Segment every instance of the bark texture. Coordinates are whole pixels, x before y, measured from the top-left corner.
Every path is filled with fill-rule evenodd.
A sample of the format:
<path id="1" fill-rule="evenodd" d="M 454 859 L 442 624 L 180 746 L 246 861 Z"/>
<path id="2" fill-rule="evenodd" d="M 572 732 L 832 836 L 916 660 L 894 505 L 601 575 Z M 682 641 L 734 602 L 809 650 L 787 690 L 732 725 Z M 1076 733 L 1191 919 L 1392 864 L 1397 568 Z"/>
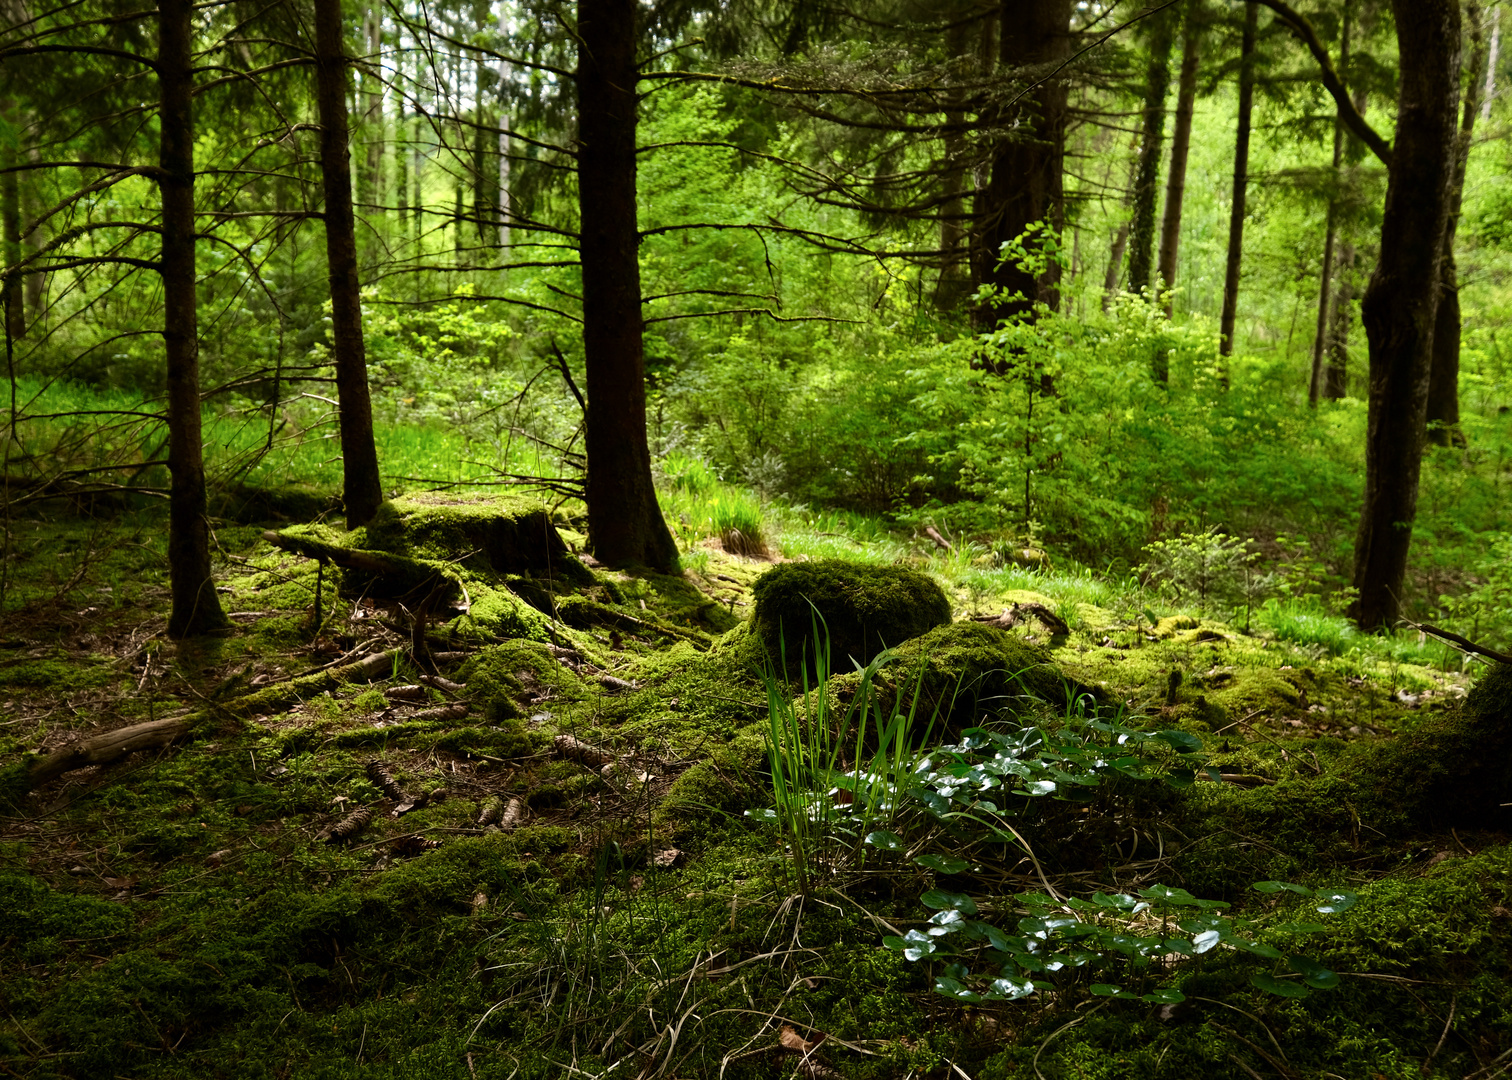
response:
<path id="1" fill-rule="evenodd" d="M 992 120 L 1003 135 L 993 156 L 987 188 L 978 196 L 973 252 L 973 274 L 975 282 L 997 286 L 1008 294 L 1022 294 L 1023 300 L 1005 299 L 978 309 L 977 324 L 990 329 L 1006 318 L 1031 313 L 1036 300 L 1056 309 L 1059 303 L 1060 266 L 1052 262 L 1039 274 L 1027 272 L 1010 260 L 1000 260 L 1002 245 L 1020 236 L 1032 223 L 1045 222 L 1058 232 L 1064 221 L 1063 165 L 1067 116 L 1067 89 L 1064 81 L 1050 74 L 1070 53 L 1071 0 L 1035 0 L 1028 4 L 1004 0 L 1001 7 L 999 61 L 1005 72 L 1013 73 L 1017 82 L 1041 81 Z"/>
<path id="2" fill-rule="evenodd" d="M 3 248 L 0 252 L 0 266 L 13 267 L 21 261 L 21 200 L 19 174 L 15 172 L 0 173 L 0 228 L 3 232 Z M 6 334 L 13 340 L 24 336 L 26 324 L 21 278 L 7 276 L 0 284 L 0 304 L 3 304 Z M 14 148 L 0 148 L 0 165 L 15 167 L 19 157 Z M 10 110 L 0 109 L 0 114 Z"/>
<path id="3" fill-rule="evenodd" d="M 1247 4 L 1241 49 L 1238 115 L 1236 127 L 1235 160 L 1232 184 L 1229 238 L 1220 326 L 1220 354 L 1225 357 L 1231 356 L 1233 351 L 1242 261 L 1243 228 L 1247 195 L 1248 161 L 1254 86 L 1254 57 L 1258 28 L 1258 8 L 1254 2 Z"/>
<path id="4" fill-rule="evenodd" d="M 1149 58 L 1142 115 L 1142 135 L 1133 196 L 1134 201 L 1129 260 L 1129 283 L 1131 291 L 1138 292 L 1158 283 L 1153 278 L 1159 171 L 1162 163 L 1165 131 L 1165 105 L 1170 79 L 1170 59 L 1175 33 L 1174 19 L 1168 11 L 1154 17 L 1149 44 Z"/>
<path id="5" fill-rule="evenodd" d="M 670 572 L 677 567 L 677 549 L 656 502 L 647 441 L 636 191 L 636 25 L 636 0 L 580 0 L 578 7 L 579 60 L 577 76 L 579 107 L 578 155 L 585 362 L 587 389 L 585 436 L 588 463 L 586 485 L 590 547 L 600 561 L 612 566 L 639 564 Z"/>
<path id="6" fill-rule="evenodd" d="M 1397 29 L 1400 73 L 1397 130 L 1383 219 L 1380 258 L 1363 300 L 1362 315 L 1371 352 L 1364 498 L 1355 551 L 1354 584 L 1359 594 L 1353 613 L 1362 630 L 1390 628 L 1399 618 L 1425 438 L 1428 390 L 1439 291 L 1422 284 L 1438 281 L 1455 171 L 1456 111 L 1460 94 L 1460 0 L 1392 0 Z"/>
<path id="7" fill-rule="evenodd" d="M 1200 58 L 1204 26 L 1201 0 L 1188 0 L 1184 17 L 1182 64 L 1179 77 L 1170 162 L 1161 235 L 1159 273 L 1163 285 L 1168 288 L 1175 285 L 1177 278 L 1182 216 Z M 1173 313 L 1173 303 L 1169 299 L 1164 308 L 1168 319 Z"/>
<path id="8" fill-rule="evenodd" d="M 211 573 L 205 472 L 203 465 L 198 350 L 192 91 L 193 87 L 191 45 L 193 0 L 159 0 L 160 170 L 162 240 L 161 273 L 164 289 L 164 329 L 169 432 L 170 512 L 168 543 L 171 601 L 168 635 L 173 638 L 193 637 L 223 629 L 229 623 L 220 606 Z"/>
<path id="9" fill-rule="evenodd" d="M 339 430 L 343 459 L 345 521 L 349 530 L 369 522 L 383 499 L 375 446 L 362 325 L 359 276 L 353 207 L 346 90 L 348 60 L 343 49 L 343 20 L 340 0 L 315 0 L 317 104 L 321 123 L 321 170 L 325 202 L 324 217 L 332 314 L 332 349 L 338 397 Z"/>

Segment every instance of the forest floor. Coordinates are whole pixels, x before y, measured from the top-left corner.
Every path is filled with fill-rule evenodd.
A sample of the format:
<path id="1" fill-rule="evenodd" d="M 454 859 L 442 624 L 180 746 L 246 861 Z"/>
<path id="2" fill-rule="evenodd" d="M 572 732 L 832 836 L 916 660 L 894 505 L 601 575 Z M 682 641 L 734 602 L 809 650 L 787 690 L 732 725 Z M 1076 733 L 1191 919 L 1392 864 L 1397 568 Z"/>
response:
<path id="1" fill-rule="evenodd" d="M 753 660 L 752 585 L 779 557 L 745 558 L 693 537 L 682 576 L 608 572 L 563 553 L 584 543 L 561 511 L 552 519 L 565 544 L 515 566 L 490 520 L 523 521 L 521 503 L 422 497 L 366 533 L 381 566 L 339 566 L 360 541 L 317 527 L 222 523 L 216 582 L 234 630 L 210 641 L 168 642 L 162 518 L 147 513 L 94 519 L 61 509 L 9 522 L 0 662 L 0 1073 L 21 1077 L 1121 1077 L 1493 1077 L 1512 1071 L 1512 848 L 1507 744 L 1464 738 L 1467 692 L 1485 668 L 1423 649 L 1415 658 L 1254 634 L 1082 575 L 976 565 L 924 543 L 903 558 L 944 587 L 955 617 L 908 670 L 877 675 L 896 703 L 937 675 L 957 682 L 929 734 L 972 783 L 969 730 L 1047 733 L 1021 760 L 1063 783 L 1047 798 L 1005 785 L 991 808 L 909 815 L 895 794 L 860 828 L 843 807 L 774 794 L 771 751 L 780 706 Z M 992 922 L 1022 942 L 1072 941 L 1036 972 L 1036 992 L 990 994 L 976 970 Z M 970 679 L 1023 655 L 1087 697 L 975 695 Z M 140 724 L 155 724 L 147 747 L 93 764 L 62 756 L 85 740 Z M 908 744 L 892 759 L 891 785 L 924 776 L 930 747 Z M 835 546 L 872 562 L 896 560 L 899 546 L 840 536 Z M 1218 911 L 1235 921 L 1218 948 L 1191 945 Z M 854 674 L 825 688 L 840 708 L 856 691 Z M 1149 746 L 1146 765 L 1107 763 L 1133 745 Z M 956 922 L 978 929 L 942 948 Z"/>

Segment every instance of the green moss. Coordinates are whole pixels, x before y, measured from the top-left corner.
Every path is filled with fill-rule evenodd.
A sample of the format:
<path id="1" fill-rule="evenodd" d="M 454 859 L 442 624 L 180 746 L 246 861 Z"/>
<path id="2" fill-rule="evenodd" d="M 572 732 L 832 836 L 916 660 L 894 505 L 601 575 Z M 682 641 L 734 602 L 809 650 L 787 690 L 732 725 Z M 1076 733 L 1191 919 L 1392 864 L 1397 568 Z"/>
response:
<path id="1" fill-rule="evenodd" d="M 354 546 L 429 560 L 450 561 L 479 557 L 487 568 L 497 573 L 517 573 L 528 571 L 560 577 L 583 584 L 591 584 L 592 576 L 584 565 L 568 552 L 543 505 L 527 498 L 431 493 L 409 496 L 382 504 L 373 520 L 354 538 Z"/>
<path id="2" fill-rule="evenodd" d="M 527 699 L 533 696 L 548 696 L 555 700 L 571 701 L 588 696 L 588 688 L 577 674 L 556 659 L 545 645 L 534 641 L 512 640 L 502 644 L 486 647 L 470 658 L 461 670 L 459 677 L 468 687 L 469 696 L 491 722 L 495 723 L 529 714 L 525 711 L 533 707 Z"/>
<path id="3" fill-rule="evenodd" d="M 933 579 L 922 573 L 897 566 L 878 566 L 831 559 L 812 562 L 783 564 L 763 574 L 751 588 L 755 604 L 751 624 L 767 655 L 783 659 L 790 672 L 796 672 L 806 654 L 813 657 L 812 631 L 816 610 L 827 634 L 832 668 L 847 671 L 850 657 L 865 663 L 886 647 L 896 647 L 951 619 L 950 601 Z"/>
<path id="4" fill-rule="evenodd" d="M 112 680 L 112 672 L 104 665 L 81 663 L 77 660 L 27 660 L 0 666 L 0 687 L 42 688 L 62 693 L 104 685 Z"/>

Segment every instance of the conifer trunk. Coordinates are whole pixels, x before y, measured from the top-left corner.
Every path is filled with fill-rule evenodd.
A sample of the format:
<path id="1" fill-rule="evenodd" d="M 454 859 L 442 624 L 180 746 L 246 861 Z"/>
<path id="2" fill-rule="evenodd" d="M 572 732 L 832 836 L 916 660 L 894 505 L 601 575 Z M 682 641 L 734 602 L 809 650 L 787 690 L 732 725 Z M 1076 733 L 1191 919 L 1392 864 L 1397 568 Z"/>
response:
<path id="1" fill-rule="evenodd" d="M 1178 90 L 1160 247 L 1159 276 L 1165 288 L 1174 286 L 1177 279 L 1182 216 L 1203 30 L 1200 0 L 1188 0 L 1185 15 L 1182 62 L 1178 82 Z M 1173 313 L 1173 303 L 1169 298 L 1164 308 L 1168 319 Z"/>
<path id="2" fill-rule="evenodd" d="M 383 498 L 374 438 L 361 316 L 360 289 L 352 196 L 346 89 L 348 60 L 344 53 L 341 0 L 315 0 L 317 104 L 321 123 L 321 171 L 325 201 L 324 218 L 332 315 L 332 350 L 338 398 L 339 431 L 343 460 L 343 493 L 347 528 L 352 529 L 370 522 Z"/>
<path id="3" fill-rule="evenodd" d="M 660 512 L 652 480 L 647 437 L 636 184 L 637 0 L 578 0 L 579 58 L 577 76 L 579 112 L 578 151 L 584 344 L 587 400 L 585 429 L 589 542 L 597 559 L 611 566 L 638 564 L 666 572 L 676 571 L 677 548 Z"/>
<path id="4" fill-rule="evenodd" d="M 1254 57 L 1258 27 L 1258 6 L 1252 2 L 1246 5 L 1245 21 L 1242 40 L 1238 111 L 1228 244 L 1222 310 L 1220 320 L 1220 356 L 1229 357 L 1233 353 L 1242 260 L 1244 220 L 1247 196 L 1247 178 L 1254 82 Z M 1227 383 L 1227 369 L 1221 378 Z"/>
<path id="5" fill-rule="evenodd" d="M 0 253 L 0 265 L 8 267 L 17 265 L 21 260 L 21 201 L 19 173 L 11 170 L 0 174 L 0 229 L 3 233 L 3 249 Z M 3 308 L 6 334 L 13 341 L 25 336 L 26 322 L 22 280 L 18 277 L 7 276 L 0 284 L 0 304 Z M 10 169 L 19 164 L 19 155 L 11 148 L 0 153 L 0 165 Z M 12 109 L 0 109 L 0 118 L 12 112 Z"/>
<path id="6" fill-rule="evenodd" d="M 1456 168 L 1456 112 L 1460 90 L 1460 0 L 1393 0 L 1398 39 L 1400 81 L 1397 129 L 1383 218 L 1380 257 L 1363 300 L 1363 320 L 1371 349 L 1364 500 L 1355 550 L 1354 585 L 1359 595 L 1352 612 L 1362 630 L 1394 627 L 1400 615 L 1426 430 L 1428 391 L 1439 290 L 1422 286 L 1440 280 L 1442 254 Z"/>
<path id="7" fill-rule="evenodd" d="M 1013 261 L 1000 259 L 1002 246 L 1024 233 L 1031 224 L 1043 221 L 1058 232 L 1064 220 L 1063 164 L 1067 115 L 1066 82 L 1052 76 L 1053 68 L 1070 55 L 1071 0 L 1035 0 L 1027 4 L 1004 0 L 1000 9 L 999 65 L 1024 83 L 1035 81 L 1032 89 L 1012 107 L 1022 112 L 994 117 L 998 140 L 987 186 L 977 199 L 973 243 L 973 276 L 976 283 L 995 285 L 1008 294 L 1022 294 L 1023 300 L 1006 299 L 982 306 L 975 314 L 978 325 L 988 330 L 1011 316 L 1031 314 L 1036 301 L 1056 310 L 1059 305 L 1060 267 L 1052 263 L 1038 276 L 1020 269 Z"/>
<path id="8" fill-rule="evenodd" d="M 1173 21 L 1167 12 L 1155 17 L 1149 45 L 1150 52 L 1142 114 L 1141 144 L 1133 196 L 1133 220 L 1130 239 L 1129 282 L 1131 291 L 1138 293 L 1154 284 L 1154 250 L 1160 167 L 1162 163 L 1165 128 L 1165 105 L 1170 79 L 1170 55 L 1175 35 Z"/>
<path id="9" fill-rule="evenodd" d="M 224 629 L 229 623 L 220 606 L 211 571 L 205 470 L 203 466 L 197 318 L 194 134 L 192 106 L 192 0 L 159 0 L 160 166 L 162 245 L 160 268 L 164 291 L 164 319 L 170 483 L 168 548 L 171 600 L 168 635 L 178 640 Z"/>

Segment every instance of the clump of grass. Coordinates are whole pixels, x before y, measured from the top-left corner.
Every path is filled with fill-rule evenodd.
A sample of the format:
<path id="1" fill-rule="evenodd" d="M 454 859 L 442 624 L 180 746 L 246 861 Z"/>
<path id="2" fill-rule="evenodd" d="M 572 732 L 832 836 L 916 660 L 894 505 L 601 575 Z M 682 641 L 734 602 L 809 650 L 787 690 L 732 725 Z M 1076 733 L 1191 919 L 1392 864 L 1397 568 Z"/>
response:
<path id="1" fill-rule="evenodd" d="M 728 553 L 747 557 L 765 557 L 770 553 L 764 534 L 760 503 L 744 493 L 727 489 L 714 495 L 708 502 L 708 512 L 712 530 Z"/>

